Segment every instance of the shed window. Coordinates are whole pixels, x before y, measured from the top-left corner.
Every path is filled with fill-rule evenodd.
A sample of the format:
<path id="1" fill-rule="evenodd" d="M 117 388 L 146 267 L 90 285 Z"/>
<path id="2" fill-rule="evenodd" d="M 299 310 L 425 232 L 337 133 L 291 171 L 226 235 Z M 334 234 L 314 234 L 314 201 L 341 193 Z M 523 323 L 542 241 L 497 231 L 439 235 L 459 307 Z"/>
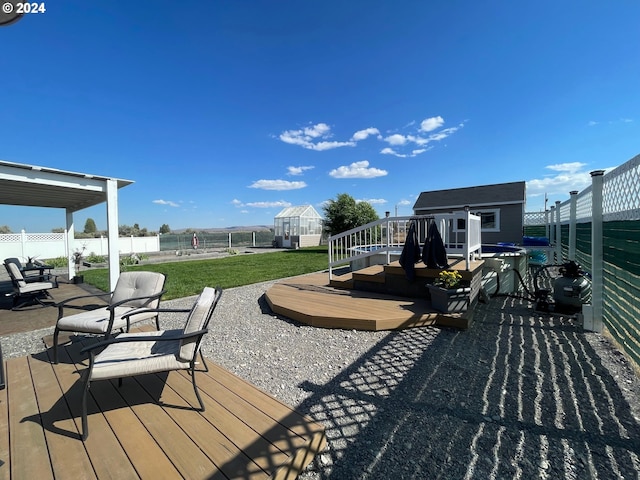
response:
<path id="1" fill-rule="evenodd" d="M 481 222 L 481 231 L 486 232 L 500 232 L 500 209 L 488 209 L 486 210 L 479 210 L 470 212 L 475 215 L 480 216 Z M 456 231 L 466 231 L 466 223 L 465 219 L 461 218 L 457 220 Z"/>

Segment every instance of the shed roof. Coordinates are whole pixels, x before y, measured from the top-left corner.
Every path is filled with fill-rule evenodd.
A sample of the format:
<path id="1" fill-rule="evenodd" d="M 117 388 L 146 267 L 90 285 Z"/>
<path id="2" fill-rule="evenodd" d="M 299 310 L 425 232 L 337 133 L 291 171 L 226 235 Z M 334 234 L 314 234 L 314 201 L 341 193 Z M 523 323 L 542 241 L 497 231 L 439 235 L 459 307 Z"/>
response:
<path id="1" fill-rule="evenodd" d="M 414 205 L 414 210 L 437 208 L 459 207 L 479 205 L 513 204 L 524 203 L 526 194 L 526 183 L 522 181 L 520 182 L 515 182 L 469 187 L 422 192 Z"/>
<path id="2" fill-rule="evenodd" d="M 300 206 L 294 206 L 285 208 L 274 217 L 276 218 L 302 217 L 318 218 L 322 218 L 320 214 L 310 205 L 304 205 Z"/>

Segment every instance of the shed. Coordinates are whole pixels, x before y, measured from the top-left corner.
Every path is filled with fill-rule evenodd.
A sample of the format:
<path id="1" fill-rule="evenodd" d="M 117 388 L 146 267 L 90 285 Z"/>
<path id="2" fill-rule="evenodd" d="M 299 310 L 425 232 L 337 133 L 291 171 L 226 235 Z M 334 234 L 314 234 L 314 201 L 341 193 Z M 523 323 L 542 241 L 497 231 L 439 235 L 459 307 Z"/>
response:
<path id="1" fill-rule="evenodd" d="M 481 216 L 481 230 L 483 243 L 493 244 L 503 242 L 521 244 L 523 235 L 523 219 L 525 208 L 526 182 L 516 182 L 423 192 L 419 196 L 413 208 L 415 215 L 431 215 L 462 210 L 469 206 L 471 213 Z M 456 225 L 454 229 L 463 230 L 465 225 Z"/>
<path id="2" fill-rule="evenodd" d="M 287 207 L 277 214 L 274 219 L 275 233 L 275 246 L 282 248 L 294 248 L 320 245 L 323 228 L 323 219 L 319 213 L 310 205 L 304 205 L 302 206 Z"/>

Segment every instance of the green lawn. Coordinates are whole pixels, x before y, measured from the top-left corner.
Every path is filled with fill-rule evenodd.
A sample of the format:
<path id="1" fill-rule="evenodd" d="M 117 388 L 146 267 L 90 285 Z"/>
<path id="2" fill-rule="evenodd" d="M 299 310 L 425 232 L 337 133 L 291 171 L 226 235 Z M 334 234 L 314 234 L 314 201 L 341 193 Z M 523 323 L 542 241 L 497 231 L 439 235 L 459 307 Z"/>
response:
<path id="1" fill-rule="evenodd" d="M 167 300 L 199 294 L 205 286 L 228 288 L 240 286 L 328 269 L 328 254 L 325 246 L 269 253 L 245 254 L 215 259 L 181 261 L 164 263 L 122 267 L 122 271 L 144 270 L 164 273 L 167 277 L 165 288 L 167 292 L 162 299 Z M 109 291 L 108 269 L 94 269 L 80 272 L 84 275 L 84 281 L 105 291 Z"/>

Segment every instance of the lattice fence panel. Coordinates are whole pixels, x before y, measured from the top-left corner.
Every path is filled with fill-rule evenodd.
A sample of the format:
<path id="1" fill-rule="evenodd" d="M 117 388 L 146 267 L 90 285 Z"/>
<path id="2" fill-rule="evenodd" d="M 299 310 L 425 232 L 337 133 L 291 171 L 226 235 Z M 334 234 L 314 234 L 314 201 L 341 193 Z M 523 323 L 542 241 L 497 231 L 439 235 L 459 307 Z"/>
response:
<path id="1" fill-rule="evenodd" d="M 26 236 L 26 241 L 29 242 L 51 242 L 51 241 L 55 242 L 64 241 L 64 233 L 28 233 Z"/>
<path id="2" fill-rule="evenodd" d="M 546 225 L 547 221 L 547 212 L 528 212 L 524 214 L 523 225 L 526 226 L 531 226 Z"/>
<path id="3" fill-rule="evenodd" d="M 576 204 L 576 218 L 578 222 L 582 221 L 583 222 L 585 221 L 590 222 L 592 217 L 592 187 L 590 186 L 581 192 L 577 195 Z"/>
<path id="4" fill-rule="evenodd" d="M 603 181 L 603 215 L 605 221 L 628 220 L 636 220 L 640 219 L 640 154 L 629 161 L 605 175 Z"/>

